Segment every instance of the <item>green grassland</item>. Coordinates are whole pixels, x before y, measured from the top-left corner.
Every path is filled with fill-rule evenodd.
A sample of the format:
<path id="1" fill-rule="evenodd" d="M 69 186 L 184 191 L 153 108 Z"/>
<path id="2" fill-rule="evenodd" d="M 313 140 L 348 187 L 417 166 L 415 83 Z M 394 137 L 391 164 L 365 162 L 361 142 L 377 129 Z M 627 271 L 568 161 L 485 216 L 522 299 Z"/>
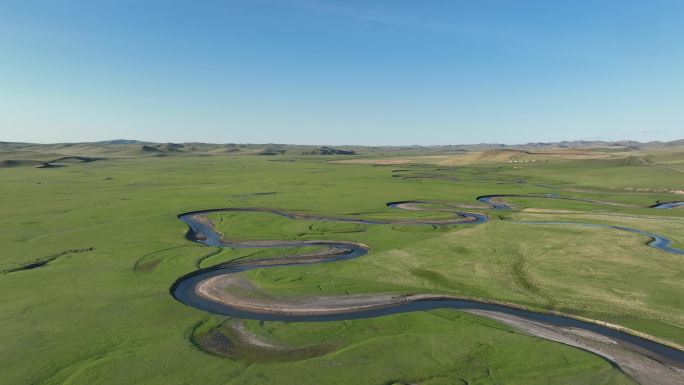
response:
<path id="1" fill-rule="evenodd" d="M 550 309 L 617 323 L 684 346 L 684 258 L 644 246 L 644 237 L 613 230 L 518 224 L 518 220 L 563 220 L 625 225 L 669 236 L 681 247 L 683 243 L 684 209 L 658 210 L 645 208 L 655 202 L 682 199 L 669 191 L 684 189 L 684 175 L 675 169 L 679 158 L 667 154 L 668 168 L 660 164 L 637 166 L 605 161 L 569 160 L 523 164 L 477 164 L 453 167 L 426 164 L 380 165 L 332 163 L 342 156 L 208 156 L 115 158 L 51 168 L 16 167 L 0 169 L 0 340 L 1 384 L 497 384 L 632 384 L 631 380 L 605 360 L 575 348 L 519 334 L 495 322 L 459 311 L 439 310 L 352 321 L 321 323 L 244 322 L 247 329 L 264 339 L 307 354 L 254 351 L 236 344 L 237 354 L 228 358 L 201 351 L 196 342 L 204 333 L 234 321 L 205 313 L 176 302 L 168 293 L 175 279 L 200 267 L 241 259 L 273 257 L 317 249 L 221 249 L 199 246 L 183 238 L 187 228 L 175 215 L 192 210 L 226 207 L 267 207 L 306 213 L 368 219 L 449 218 L 449 213 L 399 210 L 386 207 L 385 202 L 418 199 L 458 205 L 480 205 L 474 198 L 487 194 L 553 194 L 640 206 L 623 207 L 553 199 L 513 198 L 514 210 L 463 209 L 489 213 L 492 221 L 477 226 L 371 225 L 293 220 L 264 213 L 217 213 L 210 216 L 228 239 L 351 240 L 369 245 L 372 253 L 361 258 L 336 263 L 257 270 L 244 273 L 265 292 L 281 296 L 359 293 L 439 293 L 495 299 L 539 309 Z M 15 270 L 39 260 L 45 265 L 28 270 Z M 404 178 L 419 175 L 444 178 Z"/>

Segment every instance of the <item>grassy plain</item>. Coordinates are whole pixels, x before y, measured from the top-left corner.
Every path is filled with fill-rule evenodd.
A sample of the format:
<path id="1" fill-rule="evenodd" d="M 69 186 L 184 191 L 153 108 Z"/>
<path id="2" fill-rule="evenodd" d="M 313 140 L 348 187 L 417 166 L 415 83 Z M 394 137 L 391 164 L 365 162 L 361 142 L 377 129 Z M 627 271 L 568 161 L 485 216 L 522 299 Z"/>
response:
<path id="1" fill-rule="evenodd" d="M 319 346 L 319 354 L 294 360 L 286 355 L 237 355 L 232 359 L 209 354 L 197 348 L 196 338 L 211 327 L 230 321 L 179 304 L 169 294 L 169 287 L 180 276 L 201 267 L 233 259 L 283 255 L 294 250 L 217 249 L 198 246 L 184 239 L 185 227 L 175 216 L 184 211 L 223 207 L 266 207 L 328 215 L 365 218 L 445 217 L 450 214 L 387 209 L 387 201 L 418 199 L 476 206 L 475 196 L 490 194 L 547 194 L 617 202 L 635 207 L 601 205 L 553 199 L 523 198 L 509 200 L 517 206 L 513 211 L 478 210 L 489 213 L 493 221 L 475 226 L 356 225 L 301 221 L 254 213 L 211 215 L 220 230 L 234 239 L 327 239 L 360 241 L 372 247 L 369 256 L 339 263 L 259 270 L 246 273 L 255 284 L 276 295 L 412 292 L 441 293 L 496 299 L 540 309 L 553 309 L 621 324 L 684 345 L 684 258 L 645 247 L 643 237 L 612 230 L 515 224 L 512 220 L 572 220 L 632 226 L 672 237 L 681 247 L 684 209 L 658 210 L 645 208 L 657 200 L 670 201 L 682 197 L 671 192 L 684 189 L 677 156 L 668 155 L 668 165 L 627 165 L 609 160 L 557 160 L 525 164 L 489 163 L 452 167 L 428 164 L 376 165 L 330 163 L 342 157 L 259 156 L 155 157 L 101 160 L 45 169 L 28 167 L 0 169 L 0 300 L 0 356 L 3 384 L 410 384 L 588 384 L 632 384 L 625 375 L 597 356 L 574 348 L 518 334 L 497 323 L 458 311 L 439 310 L 354 321 L 323 323 L 244 322 L 248 330 L 272 342 L 293 347 Z M 7 272 L 39 260 L 48 260 L 44 266 L 24 271 Z M 524 208 L 541 208 L 552 212 L 530 212 Z"/>

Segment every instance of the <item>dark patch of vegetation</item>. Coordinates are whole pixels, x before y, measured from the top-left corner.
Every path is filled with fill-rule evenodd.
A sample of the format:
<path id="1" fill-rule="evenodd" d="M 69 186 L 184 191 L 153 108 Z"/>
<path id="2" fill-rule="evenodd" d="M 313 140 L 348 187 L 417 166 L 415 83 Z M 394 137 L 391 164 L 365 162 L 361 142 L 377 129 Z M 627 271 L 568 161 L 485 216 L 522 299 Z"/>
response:
<path id="1" fill-rule="evenodd" d="M 278 155 L 283 155 L 286 151 L 283 149 L 273 148 L 272 147 L 264 149 L 257 153 L 257 155 L 263 155 L 267 156 Z"/>
<path id="2" fill-rule="evenodd" d="M 0 168 L 5 168 L 22 166 L 33 165 L 41 164 L 42 162 L 35 161 L 15 160 L 4 160 L 0 161 Z"/>
<path id="3" fill-rule="evenodd" d="M 52 160 L 47 163 L 61 163 L 82 162 L 86 163 L 93 162 L 98 160 L 102 160 L 103 158 L 90 157 L 80 156 L 65 156 L 67 157 L 62 157 Z"/>
<path id="4" fill-rule="evenodd" d="M 158 153 L 162 151 L 153 146 L 145 145 L 144 144 L 141 148 L 142 151 L 145 152 Z"/>
<path id="5" fill-rule="evenodd" d="M 179 152 L 183 151 L 184 147 L 184 145 L 172 143 L 167 143 L 156 146 L 158 149 L 164 152 Z"/>
<path id="6" fill-rule="evenodd" d="M 7 168 L 27 166 L 42 166 L 46 164 L 46 162 L 39 161 L 35 160 L 4 160 L 0 161 L 0 168 Z"/>
<path id="7" fill-rule="evenodd" d="M 17 267 L 9 268 L 2 271 L 3 274 L 34 269 L 46 266 L 46 265 L 55 260 L 65 255 L 81 253 L 94 251 L 96 249 L 93 247 L 88 247 L 90 248 L 68 250 L 55 254 L 35 259 L 35 260 L 24 263 Z"/>
<path id="8" fill-rule="evenodd" d="M 36 167 L 39 168 L 55 168 L 64 167 L 66 166 L 59 164 L 45 163 Z"/>
<path id="9" fill-rule="evenodd" d="M 271 191 L 267 192 L 259 192 L 240 194 L 234 194 L 229 196 L 231 197 L 240 198 L 244 199 L 245 198 L 256 196 L 265 196 L 278 194 L 279 193 L 274 191 Z"/>
<path id="10" fill-rule="evenodd" d="M 143 272 L 147 273 L 151 272 L 158 266 L 162 259 L 158 258 L 159 259 L 154 259 L 146 260 L 140 263 L 136 263 L 134 267 L 134 271 L 139 272 Z"/>
<path id="11" fill-rule="evenodd" d="M 445 374 L 443 375 L 433 376 L 417 380 L 390 380 L 382 385 L 468 385 L 469 383 L 467 380 Z"/>
<path id="12" fill-rule="evenodd" d="M 230 338 L 216 329 L 212 329 L 207 333 L 195 337 L 195 341 L 200 349 L 218 356 L 231 357 L 231 358 L 236 355 L 236 348 Z"/>
<path id="13" fill-rule="evenodd" d="M 143 153 L 147 153 L 159 155 L 173 154 L 177 154 L 185 152 L 185 145 L 172 143 L 165 143 L 163 144 L 145 144 L 140 147 Z"/>
<path id="14" fill-rule="evenodd" d="M 324 146 L 308 151 L 302 152 L 302 155 L 354 155 L 357 153 L 352 150 L 346 150 L 333 148 L 331 147 Z"/>
<path id="15" fill-rule="evenodd" d="M 293 347 L 276 345 L 264 346 L 251 343 L 227 321 L 221 323 L 216 326 L 211 326 L 216 321 L 208 321 L 204 325 L 200 324 L 192 330 L 191 342 L 201 350 L 214 355 L 249 362 L 288 362 L 299 361 L 323 355 L 335 350 L 334 346 L 315 345 L 298 347 Z"/>
<path id="16" fill-rule="evenodd" d="M 97 158 L 81 156 L 65 156 L 50 161 L 28 160 L 0 160 L 0 168 L 25 167 L 32 166 L 38 168 L 49 168 L 64 167 L 62 163 L 83 162 L 91 162 L 102 159 L 104 158 Z"/>

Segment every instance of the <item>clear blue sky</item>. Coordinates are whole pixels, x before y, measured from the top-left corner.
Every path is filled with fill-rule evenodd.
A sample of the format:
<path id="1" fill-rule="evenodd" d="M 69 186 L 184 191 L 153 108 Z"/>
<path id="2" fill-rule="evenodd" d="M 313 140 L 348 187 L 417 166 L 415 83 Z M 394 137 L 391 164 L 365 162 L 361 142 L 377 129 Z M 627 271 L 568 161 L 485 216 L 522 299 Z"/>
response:
<path id="1" fill-rule="evenodd" d="M 667 140 L 684 138 L 684 1 L 472 0 L 419 1 L 245 0 L 148 1 L 144 0 L 0 0 L 0 141 L 63 142 L 125 138 L 157 141 L 264 142 L 315 144 L 450 144 L 487 142 L 518 143 L 532 141 L 622 139 Z"/>

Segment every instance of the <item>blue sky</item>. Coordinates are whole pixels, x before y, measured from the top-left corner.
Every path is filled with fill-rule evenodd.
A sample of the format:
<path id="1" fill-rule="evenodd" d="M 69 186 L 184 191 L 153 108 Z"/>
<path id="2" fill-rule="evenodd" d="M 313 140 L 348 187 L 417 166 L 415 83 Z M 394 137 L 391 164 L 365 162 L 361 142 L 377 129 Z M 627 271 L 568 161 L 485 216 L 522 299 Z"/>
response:
<path id="1" fill-rule="evenodd" d="M 684 138 L 684 1 L 480 0 L 419 1 L 247 0 L 148 1 L 144 0 L 30 0 L 14 1 L 0 0 L 0 141 L 61 142 L 123 138 L 158 141 L 180 141 L 325 144 L 453 144 L 487 142 L 515 143 L 563 140 L 668 140 Z"/>

